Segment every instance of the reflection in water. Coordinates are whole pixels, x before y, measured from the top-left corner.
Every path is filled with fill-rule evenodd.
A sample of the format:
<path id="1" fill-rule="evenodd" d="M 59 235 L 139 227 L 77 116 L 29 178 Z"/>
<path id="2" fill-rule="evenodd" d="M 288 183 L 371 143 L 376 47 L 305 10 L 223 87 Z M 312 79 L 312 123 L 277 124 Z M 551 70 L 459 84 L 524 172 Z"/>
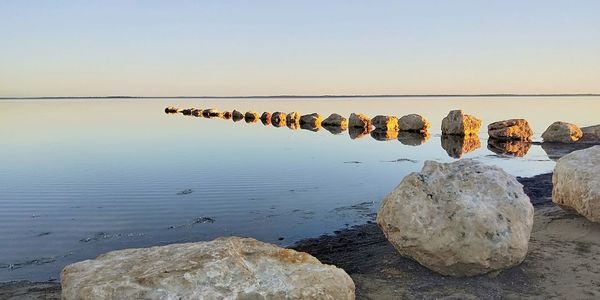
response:
<path id="1" fill-rule="evenodd" d="M 371 137 L 376 140 L 381 141 L 395 140 L 398 136 L 399 132 L 397 131 L 388 131 L 384 129 L 379 128 L 374 130 L 371 133 Z"/>
<path id="2" fill-rule="evenodd" d="M 311 131 L 316 132 L 320 129 L 320 123 L 318 127 L 317 124 L 305 123 L 301 123 L 300 126 L 301 129 L 307 130 Z"/>
<path id="3" fill-rule="evenodd" d="M 351 139 L 356 139 L 361 138 L 368 134 L 369 134 L 370 131 L 369 128 L 365 127 L 349 127 L 348 129 L 349 135 Z"/>
<path id="4" fill-rule="evenodd" d="M 254 123 L 258 121 L 259 119 L 259 117 L 257 113 L 255 112 L 246 112 L 244 116 L 246 123 Z"/>
<path id="5" fill-rule="evenodd" d="M 234 122 L 237 122 L 242 120 L 243 118 L 244 120 L 244 116 L 240 111 L 234 110 L 233 110 L 232 114 L 232 118 Z"/>
<path id="6" fill-rule="evenodd" d="M 461 158 L 463 154 L 473 151 L 481 147 L 480 142 L 478 135 L 442 135 L 441 140 L 441 145 L 443 149 L 447 152 L 450 157 L 457 158 Z"/>
<path id="7" fill-rule="evenodd" d="M 347 126 L 341 127 L 343 126 L 327 125 L 322 125 L 322 127 L 331 133 L 335 135 L 340 134 L 346 130 L 347 128 Z"/>
<path id="8" fill-rule="evenodd" d="M 281 127 L 285 126 L 286 122 L 286 114 L 282 112 L 274 112 L 271 117 L 271 122 L 274 127 Z"/>
<path id="9" fill-rule="evenodd" d="M 402 131 L 398 133 L 398 139 L 402 144 L 412 146 L 418 146 L 423 144 L 430 138 L 430 134 L 427 131 L 423 132 L 416 132 Z"/>
<path id="10" fill-rule="evenodd" d="M 522 157 L 526 155 L 531 147 L 531 143 L 526 141 L 514 140 L 501 140 L 489 138 L 487 148 L 491 151 L 497 154 L 504 155 L 509 155 L 518 157 Z"/>
<path id="11" fill-rule="evenodd" d="M 555 161 L 559 159 L 563 156 L 577 150 L 582 150 L 595 145 L 593 144 L 571 143 L 557 143 L 545 142 L 541 144 L 541 148 L 545 151 L 549 158 Z"/>

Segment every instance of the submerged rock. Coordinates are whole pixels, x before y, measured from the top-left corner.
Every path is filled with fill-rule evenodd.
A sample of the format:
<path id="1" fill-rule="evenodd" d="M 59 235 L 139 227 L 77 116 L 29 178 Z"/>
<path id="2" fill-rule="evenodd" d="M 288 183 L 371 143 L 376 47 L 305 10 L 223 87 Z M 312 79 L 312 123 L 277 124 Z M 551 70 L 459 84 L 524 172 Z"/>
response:
<path id="1" fill-rule="evenodd" d="M 562 208 L 567 211 L 578 213 L 593 222 L 600 223 L 600 146 L 596 146 L 586 149 L 573 152 L 559 159 L 556 164 L 554 171 L 552 180 L 553 184 L 552 201 Z"/>
<path id="2" fill-rule="evenodd" d="M 511 119 L 507 120 L 495 122 L 488 125 L 488 133 L 490 138 L 501 140 L 513 140 L 530 141 L 532 136 L 533 136 L 533 132 L 528 123 L 525 119 Z"/>
<path id="3" fill-rule="evenodd" d="M 402 117 L 398 120 L 398 124 L 399 130 L 403 131 L 420 132 L 426 132 L 430 127 L 429 121 L 422 116 L 418 114 L 410 114 Z"/>
<path id="4" fill-rule="evenodd" d="M 387 131 L 379 128 L 374 130 L 370 133 L 372 138 L 379 141 L 384 141 L 395 140 L 398 136 L 398 131 Z"/>
<path id="5" fill-rule="evenodd" d="M 398 139 L 402 144 L 412 146 L 418 146 L 423 144 L 429 139 L 430 135 L 427 131 L 423 132 L 418 132 L 400 131 L 398 134 Z"/>
<path id="6" fill-rule="evenodd" d="M 271 113 L 267 112 L 263 112 L 263 113 L 260 118 L 260 119 L 264 126 L 265 125 L 270 125 L 271 123 Z"/>
<path id="7" fill-rule="evenodd" d="M 368 132 L 370 131 L 372 126 L 371 121 L 371 119 L 367 116 L 363 114 L 358 114 L 352 113 L 349 118 L 348 125 L 350 127 L 359 128 L 363 128 Z"/>
<path id="8" fill-rule="evenodd" d="M 471 115 L 464 114 L 462 110 L 453 110 L 442 120 L 442 124 L 441 128 L 442 134 L 459 135 L 476 135 L 479 131 L 479 129 L 482 121 Z"/>
<path id="9" fill-rule="evenodd" d="M 325 127 L 327 126 L 332 127 L 339 127 L 342 131 L 346 129 L 348 126 L 348 120 L 339 114 L 333 113 L 328 117 L 321 122 L 322 126 Z"/>
<path id="10" fill-rule="evenodd" d="M 426 161 L 421 172 L 408 175 L 383 201 L 377 215 L 377 222 L 387 238 L 401 255 L 412 258 L 426 267 L 443 275 L 458 276 L 472 276 L 512 267 L 521 263 L 526 256 L 533 223 L 533 208 L 521 185 L 516 179 L 499 168 L 466 159 L 447 164 Z"/>
<path id="11" fill-rule="evenodd" d="M 314 128 L 320 128 L 322 122 L 322 118 L 320 114 L 316 113 L 311 113 L 313 114 L 304 115 L 300 117 L 299 122 L 302 126 L 304 124 L 309 125 Z"/>
<path id="12" fill-rule="evenodd" d="M 281 112 L 274 112 L 271 117 L 271 122 L 273 126 L 278 127 L 282 127 L 286 125 L 286 120 L 287 116 L 285 113 Z"/>
<path id="13" fill-rule="evenodd" d="M 383 130 L 386 131 L 398 131 L 399 127 L 398 126 L 398 118 L 394 116 L 388 116 L 378 115 L 371 120 L 371 124 L 377 129 Z"/>
<path id="14" fill-rule="evenodd" d="M 235 110 L 233 110 L 232 115 L 232 120 L 236 122 L 241 120 L 244 119 L 244 114 L 239 111 Z"/>
<path id="15" fill-rule="evenodd" d="M 259 116 L 256 112 L 252 112 L 250 111 L 245 113 L 244 118 L 247 123 L 253 123 L 258 121 L 260 117 Z"/>
<path id="16" fill-rule="evenodd" d="M 578 142 L 585 143 L 592 143 L 599 144 L 600 142 L 600 125 L 596 125 L 594 126 L 582 127 L 581 130 L 583 135 L 581 139 L 578 140 Z"/>
<path id="17" fill-rule="evenodd" d="M 480 140 L 477 135 L 463 135 L 465 136 L 457 135 L 442 135 L 441 140 L 441 144 L 442 148 L 446 151 L 449 156 L 457 159 L 462 157 L 462 155 L 473 151 L 481 147 Z"/>
<path id="18" fill-rule="evenodd" d="M 75 299 L 325 299 L 354 299 L 355 288 L 352 280 L 343 270 L 330 265 L 321 264 L 318 260 L 309 254 L 279 247 L 249 238 L 228 237 L 205 242 L 166 245 L 168 246 L 113 251 L 102 255 L 93 260 L 88 260 L 67 266 L 61 273 L 62 296 L 64 300 Z"/>
<path id="19" fill-rule="evenodd" d="M 575 125 L 567 122 L 557 121 L 550 125 L 542 135 L 543 142 L 571 143 L 577 141 L 583 136 L 583 132 Z"/>
<path id="20" fill-rule="evenodd" d="M 489 139 L 487 148 L 491 151 L 497 154 L 502 155 L 509 155 L 518 157 L 522 157 L 526 155 L 531 147 L 531 143 L 527 141 L 515 140 L 507 140 Z"/>

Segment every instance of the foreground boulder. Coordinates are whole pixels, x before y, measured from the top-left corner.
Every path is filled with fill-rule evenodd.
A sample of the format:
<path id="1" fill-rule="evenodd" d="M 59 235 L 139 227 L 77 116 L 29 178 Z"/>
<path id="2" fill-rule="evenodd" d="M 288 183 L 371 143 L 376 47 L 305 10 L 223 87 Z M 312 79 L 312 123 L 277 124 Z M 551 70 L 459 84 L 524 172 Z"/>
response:
<path id="1" fill-rule="evenodd" d="M 441 135 L 441 144 L 442 148 L 446 151 L 449 156 L 455 158 L 461 158 L 465 154 L 473 151 L 481 147 L 480 140 L 477 135 L 463 135 L 465 136 L 457 135 Z"/>
<path id="2" fill-rule="evenodd" d="M 403 131 L 418 132 L 426 132 L 430 127 L 429 121 L 422 116 L 417 114 L 410 114 L 402 117 L 398 120 L 398 124 L 399 130 Z"/>
<path id="3" fill-rule="evenodd" d="M 582 132 L 583 136 L 582 137 L 578 142 L 587 143 L 596 143 L 600 144 L 600 125 L 594 125 L 596 126 L 592 126 L 584 127 L 580 128 Z"/>
<path id="4" fill-rule="evenodd" d="M 340 132 L 344 130 L 348 127 L 348 120 L 339 114 L 333 113 L 328 117 L 321 122 L 324 128 L 325 127 L 331 127 L 331 128 L 335 127 L 339 127 L 341 130 Z"/>
<path id="5" fill-rule="evenodd" d="M 557 161 L 554 171 L 552 180 L 553 184 L 552 201 L 565 210 L 578 213 L 593 222 L 600 222 L 600 146 L 595 146 L 582 150 L 578 150 L 564 156 Z"/>
<path id="6" fill-rule="evenodd" d="M 348 126 L 350 127 L 359 128 L 363 128 L 368 132 L 369 132 L 372 126 L 371 121 L 371 119 L 367 116 L 363 114 L 358 114 L 352 113 L 349 118 L 349 122 Z"/>
<path id="7" fill-rule="evenodd" d="M 543 141 L 546 142 L 571 143 L 579 140 L 583 135 L 582 131 L 575 125 L 567 122 L 557 121 L 550 125 L 542 135 Z"/>
<path id="8" fill-rule="evenodd" d="M 157 247 L 114 251 L 104 254 L 93 260 L 88 260 L 67 266 L 61 273 L 62 296 L 64 300 L 75 299 L 354 299 L 355 286 L 351 278 L 341 269 L 328 265 L 321 264 L 318 260 L 309 254 L 279 247 L 249 238 L 228 237 L 206 242 L 179 244 Z"/>
<path id="9" fill-rule="evenodd" d="M 394 116 L 390 116 L 378 115 L 371 120 L 372 125 L 377 129 L 379 129 L 385 131 L 398 131 L 398 118 Z"/>
<path id="10" fill-rule="evenodd" d="M 442 134 L 459 135 L 474 135 L 478 133 L 481 125 L 481 121 L 475 117 L 470 115 L 464 114 L 462 110 L 453 110 L 442 120 L 442 124 L 441 128 Z"/>
<path id="11" fill-rule="evenodd" d="M 489 137 L 493 139 L 504 140 L 511 140 L 530 141 L 532 136 L 533 136 L 533 132 L 528 123 L 525 119 L 511 119 L 509 120 L 505 120 L 492 123 L 488 125 L 488 133 Z"/>
<path id="12" fill-rule="evenodd" d="M 408 175 L 402 181 L 383 201 L 377 216 L 377 222 L 387 238 L 400 254 L 413 259 L 428 268 L 444 275 L 459 276 L 471 276 L 511 267 L 520 264 L 527 254 L 529 239 L 533 223 L 533 207 L 519 182 L 500 168 L 465 159 L 448 164 L 426 161 L 421 172 Z"/>
<path id="13" fill-rule="evenodd" d="M 299 121 L 300 125 L 308 125 L 313 128 L 320 128 L 322 122 L 322 118 L 320 114 L 316 113 L 311 113 L 313 114 L 304 115 L 300 117 Z"/>
<path id="14" fill-rule="evenodd" d="M 265 125 L 270 125 L 271 123 L 271 113 L 267 112 L 263 112 L 263 113 L 260 118 L 260 119 L 264 126 Z"/>
<path id="15" fill-rule="evenodd" d="M 281 112 L 274 112 L 271 116 L 271 122 L 273 126 L 278 127 L 282 127 L 286 125 L 286 120 L 287 116 L 285 113 Z"/>
<path id="16" fill-rule="evenodd" d="M 236 122 L 241 120 L 244 119 L 244 114 L 239 111 L 235 110 L 233 110 L 232 115 L 232 120 Z"/>

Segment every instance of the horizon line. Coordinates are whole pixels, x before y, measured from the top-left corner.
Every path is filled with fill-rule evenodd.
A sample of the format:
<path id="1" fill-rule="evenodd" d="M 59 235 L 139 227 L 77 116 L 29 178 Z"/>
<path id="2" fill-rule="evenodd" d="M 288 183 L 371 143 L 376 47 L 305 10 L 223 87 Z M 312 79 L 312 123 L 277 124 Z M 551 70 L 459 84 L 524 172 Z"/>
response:
<path id="1" fill-rule="evenodd" d="M 235 96 L 212 96 L 208 95 L 196 96 L 140 96 L 120 95 L 98 96 L 39 96 L 17 97 L 0 97 L 0 100 L 30 100 L 45 99 L 49 100 L 54 99 L 161 99 L 165 98 L 184 99 L 209 98 L 216 99 L 237 99 L 235 98 L 248 99 L 289 98 L 410 98 L 453 97 L 587 97 L 600 96 L 600 93 L 543 93 L 539 94 L 535 93 L 530 94 L 526 93 L 492 93 L 490 94 L 377 94 L 355 95 L 331 95 L 327 94 L 323 95 L 257 95 Z"/>

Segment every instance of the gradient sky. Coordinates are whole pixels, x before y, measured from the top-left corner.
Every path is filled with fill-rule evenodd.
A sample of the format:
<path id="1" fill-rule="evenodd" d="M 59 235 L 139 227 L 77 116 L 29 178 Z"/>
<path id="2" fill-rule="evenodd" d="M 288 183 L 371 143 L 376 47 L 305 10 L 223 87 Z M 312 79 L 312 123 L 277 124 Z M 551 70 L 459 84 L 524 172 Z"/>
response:
<path id="1" fill-rule="evenodd" d="M 425 94 L 475 93 L 600 93 L 600 1 L 431 1 L 162 1 L 16 1 L 2 0 L 0 7 L 0 96 L 76 96 L 133 95 L 156 96 L 192 95 Z"/>

